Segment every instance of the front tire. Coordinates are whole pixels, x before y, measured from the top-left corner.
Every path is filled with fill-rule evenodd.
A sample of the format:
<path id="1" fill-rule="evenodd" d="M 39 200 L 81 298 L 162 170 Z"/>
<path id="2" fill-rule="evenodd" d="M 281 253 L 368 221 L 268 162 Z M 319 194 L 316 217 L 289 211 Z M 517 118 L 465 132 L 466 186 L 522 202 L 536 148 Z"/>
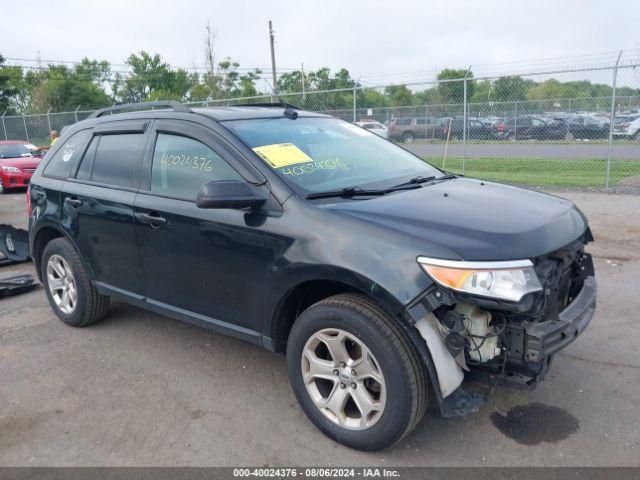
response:
<path id="1" fill-rule="evenodd" d="M 4 186 L 2 178 L 0 178 L 0 195 L 7 193 L 7 189 Z"/>
<path id="2" fill-rule="evenodd" d="M 405 132 L 402 136 L 402 141 L 405 143 L 413 143 L 413 142 L 415 139 L 413 132 Z"/>
<path id="3" fill-rule="evenodd" d="M 80 256 L 74 246 L 65 238 L 56 238 L 48 243 L 44 249 L 41 261 L 41 276 L 50 305 L 58 317 L 66 324 L 76 327 L 82 327 L 97 322 L 103 318 L 109 306 L 109 297 L 101 295 L 92 285 L 86 268 Z"/>
<path id="4" fill-rule="evenodd" d="M 392 445 L 409 433 L 423 417 L 427 406 L 427 373 L 415 348 L 401 329 L 387 313 L 365 296 L 357 294 L 340 294 L 321 301 L 311 306 L 298 317 L 290 333 L 287 345 L 287 360 L 289 377 L 295 394 L 302 408 L 313 423 L 327 435 L 337 441 L 355 449 L 373 451 Z"/>

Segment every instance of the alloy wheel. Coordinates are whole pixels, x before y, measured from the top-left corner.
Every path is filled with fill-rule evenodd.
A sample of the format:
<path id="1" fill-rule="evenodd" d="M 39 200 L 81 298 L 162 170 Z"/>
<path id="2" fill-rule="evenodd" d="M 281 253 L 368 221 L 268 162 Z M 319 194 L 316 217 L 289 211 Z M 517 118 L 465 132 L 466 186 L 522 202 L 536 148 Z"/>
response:
<path id="1" fill-rule="evenodd" d="M 302 352 L 301 362 L 303 379 L 308 393 L 317 408 L 330 420 L 341 427 L 352 430 L 361 430 L 369 428 L 375 424 L 383 414 L 386 403 L 386 386 L 384 377 L 378 363 L 367 346 L 355 336 L 341 329 L 330 328 L 318 331 L 309 338 Z"/>
<path id="2" fill-rule="evenodd" d="M 71 269 L 69 265 L 64 258 L 54 253 L 49 259 L 47 263 L 47 284 L 51 295 L 57 307 L 64 313 L 68 315 L 72 313 L 75 309 L 77 304 L 77 291 L 76 282 Z"/>

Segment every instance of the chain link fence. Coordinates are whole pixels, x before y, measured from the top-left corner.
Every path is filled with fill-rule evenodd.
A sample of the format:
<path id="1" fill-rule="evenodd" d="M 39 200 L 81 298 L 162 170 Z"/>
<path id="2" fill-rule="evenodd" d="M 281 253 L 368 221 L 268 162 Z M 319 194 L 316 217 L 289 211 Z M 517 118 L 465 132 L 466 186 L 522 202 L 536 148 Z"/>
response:
<path id="1" fill-rule="evenodd" d="M 463 78 L 392 86 L 372 87 L 359 86 L 343 89 L 286 93 L 188 103 L 194 106 L 225 106 L 283 101 L 304 109 L 331 115 L 370 128 L 396 142 L 439 168 L 473 177 L 514 184 L 546 187 L 583 188 L 640 192 L 640 63 L 627 62 L 623 64 L 560 71 Z M 48 145 L 50 131 L 85 119 L 92 111 L 77 111 L 15 116 L 2 115 L 0 138 L 26 140 L 37 145 Z"/>

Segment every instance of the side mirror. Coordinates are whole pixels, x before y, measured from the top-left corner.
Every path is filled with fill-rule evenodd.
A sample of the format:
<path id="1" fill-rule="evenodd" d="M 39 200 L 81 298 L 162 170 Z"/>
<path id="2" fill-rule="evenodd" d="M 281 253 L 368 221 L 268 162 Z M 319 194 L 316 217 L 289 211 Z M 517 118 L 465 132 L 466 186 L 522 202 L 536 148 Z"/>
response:
<path id="1" fill-rule="evenodd" d="M 196 202 L 197 207 L 205 209 L 235 209 L 252 208 L 257 207 L 265 203 L 266 198 L 259 196 L 250 188 L 248 184 L 242 181 L 232 180 L 227 181 L 211 181 L 204 184 L 197 195 Z"/>

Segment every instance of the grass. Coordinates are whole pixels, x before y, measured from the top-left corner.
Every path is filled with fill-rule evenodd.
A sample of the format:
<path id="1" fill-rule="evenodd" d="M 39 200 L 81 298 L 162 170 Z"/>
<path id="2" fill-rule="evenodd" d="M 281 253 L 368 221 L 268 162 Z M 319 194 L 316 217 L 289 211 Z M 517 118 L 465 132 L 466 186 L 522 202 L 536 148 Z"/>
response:
<path id="1" fill-rule="evenodd" d="M 590 140 L 486 140 L 468 139 L 466 144 L 489 144 L 512 145 L 516 144 L 521 145 L 608 145 L 608 140 L 604 139 Z M 438 145 L 447 143 L 445 139 L 416 139 L 411 144 L 433 144 Z M 613 145 L 638 145 L 637 141 L 629 139 L 614 138 Z M 463 144 L 463 140 L 455 140 L 451 139 L 448 144 Z M 397 143 L 403 143 L 401 140 L 393 141 Z"/>
<path id="2" fill-rule="evenodd" d="M 547 187 L 581 187 L 604 188 L 606 176 L 606 160 L 595 159 L 575 160 L 527 158 L 468 158 L 466 164 L 466 176 L 507 183 Z M 612 160 L 611 167 L 610 186 L 614 186 L 622 179 L 632 176 L 640 176 L 640 161 L 630 161 Z M 444 166 L 445 170 L 455 173 L 462 173 L 462 158 L 447 158 Z M 439 168 L 443 168 L 443 157 L 422 157 L 425 161 Z"/>

